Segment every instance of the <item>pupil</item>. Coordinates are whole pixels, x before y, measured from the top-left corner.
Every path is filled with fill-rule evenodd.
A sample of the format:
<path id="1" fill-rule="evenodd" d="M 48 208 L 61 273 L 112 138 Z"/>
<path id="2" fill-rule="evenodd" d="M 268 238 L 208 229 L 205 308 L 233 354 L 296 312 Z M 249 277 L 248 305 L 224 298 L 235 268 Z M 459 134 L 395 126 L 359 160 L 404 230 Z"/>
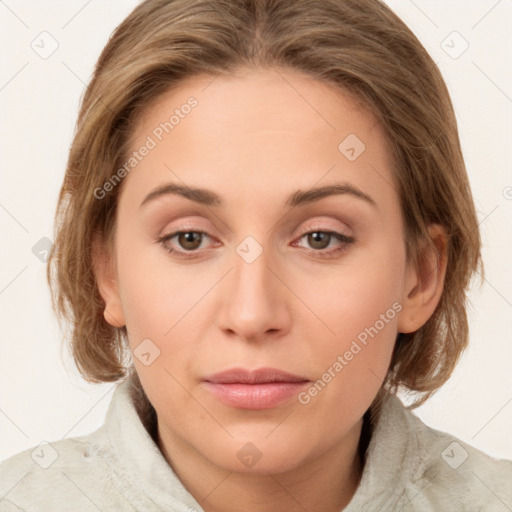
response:
<path id="1" fill-rule="evenodd" d="M 193 232 L 187 232 L 180 235 L 185 238 L 184 239 L 184 246 L 188 248 L 191 248 L 191 247 L 187 247 L 187 244 L 192 244 L 192 248 L 194 247 L 194 239 L 198 239 L 201 235 L 199 233 Z"/>
<path id="2" fill-rule="evenodd" d="M 309 235 L 313 238 L 313 242 L 314 244 L 318 244 L 321 246 L 316 248 L 324 248 L 325 246 L 325 239 L 323 244 L 322 245 L 322 240 L 324 237 L 327 241 L 329 237 L 329 236 L 331 236 L 326 233 L 318 232 L 314 232 Z"/>

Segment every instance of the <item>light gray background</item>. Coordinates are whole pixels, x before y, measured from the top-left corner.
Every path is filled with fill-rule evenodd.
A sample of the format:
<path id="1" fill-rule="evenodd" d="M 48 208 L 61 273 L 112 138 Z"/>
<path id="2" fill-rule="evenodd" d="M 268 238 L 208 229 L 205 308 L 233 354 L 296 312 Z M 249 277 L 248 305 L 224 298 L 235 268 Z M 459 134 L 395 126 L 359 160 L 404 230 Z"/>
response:
<path id="1" fill-rule="evenodd" d="M 97 59 L 111 32 L 139 2 L 132 0 L 102 2 L 98 0 L 50 1 L 41 2 L 8 0 L 0 3 L 0 42 L 4 54 L 0 71 L 1 144 L 0 159 L 0 262 L 1 355 L 0 360 L 0 460 L 45 441 L 86 434 L 101 425 L 112 394 L 113 384 L 92 385 L 83 381 L 67 357 L 61 358 L 61 336 L 51 308 L 45 276 L 46 266 L 31 251 L 42 237 L 52 238 L 53 217 L 81 97 Z M 486 280 L 481 289 L 474 285 L 470 294 L 470 347 L 448 383 L 426 404 L 415 411 L 430 426 L 448 432 L 494 456 L 512 458 L 512 346 L 510 332 L 512 325 L 512 274 L 509 261 L 512 248 L 512 141 L 511 0 L 436 0 L 386 0 L 388 4 L 416 34 L 441 69 L 451 93 L 457 116 L 463 149 L 477 207 L 484 244 L 483 254 L 486 266 Z M 43 59 L 30 46 L 39 46 L 41 52 L 51 48 L 51 38 L 39 35 L 46 30 L 59 45 L 50 57 Z M 463 48 L 463 38 L 470 47 L 456 58 Z"/>

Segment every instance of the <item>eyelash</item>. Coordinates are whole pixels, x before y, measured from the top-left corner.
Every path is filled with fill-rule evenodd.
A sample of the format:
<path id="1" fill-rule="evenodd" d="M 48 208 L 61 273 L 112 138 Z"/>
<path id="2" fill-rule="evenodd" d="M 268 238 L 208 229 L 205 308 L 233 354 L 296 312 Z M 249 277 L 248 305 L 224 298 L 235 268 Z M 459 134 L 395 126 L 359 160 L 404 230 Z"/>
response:
<path id="1" fill-rule="evenodd" d="M 303 234 L 299 239 L 300 240 L 310 234 L 317 233 L 328 234 L 342 242 L 341 247 L 333 250 L 315 250 L 313 249 L 306 251 L 320 257 L 332 257 L 343 252 L 348 248 L 347 246 L 355 242 L 355 238 L 333 231 L 317 229 L 314 229 Z M 181 230 L 157 238 L 157 242 L 161 244 L 168 253 L 172 253 L 178 256 L 178 257 L 187 259 L 199 257 L 199 251 L 179 251 L 169 248 L 167 244 L 171 239 L 181 234 L 194 233 L 208 236 L 207 232 L 190 230 Z"/>

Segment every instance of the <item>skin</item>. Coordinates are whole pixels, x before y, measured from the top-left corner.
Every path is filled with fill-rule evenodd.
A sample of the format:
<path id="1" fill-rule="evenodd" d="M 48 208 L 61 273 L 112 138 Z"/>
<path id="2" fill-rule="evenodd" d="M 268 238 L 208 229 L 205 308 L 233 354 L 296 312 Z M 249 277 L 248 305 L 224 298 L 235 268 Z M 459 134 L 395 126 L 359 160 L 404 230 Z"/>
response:
<path id="1" fill-rule="evenodd" d="M 357 454 L 363 416 L 380 388 L 389 365 L 397 333 L 415 331 L 430 318 L 441 296 L 446 267 L 444 231 L 434 224 L 429 229 L 441 256 L 426 251 L 423 266 L 417 269 L 406 261 L 403 222 L 386 137 L 374 115 L 360 108 L 350 95 L 293 70 L 243 70 L 231 76 L 195 76 L 150 104 L 137 124 L 132 140 L 133 151 L 141 146 L 154 129 L 193 95 L 199 103 L 124 179 L 117 209 L 115 244 L 110 251 L 97 241 L 94 259 L 96 276 L 105 305 L 105 320 L 118 327 L 126 325 L 132 351 L 148 337 L 161 353 L 148 367 L 133 359 L 146 394 L 157 411 L 160 449 L 188 490 L 206 511 L 339 511 L 350 502 L 364 470 Z M 294 399 L 268 410 L 242 410 L 222 403 L 200 383 L 205 376 L 233 367 L 274 367 L 317 381 L 358 336 L 396 303 L 402 308 L 326 386 L 305 405 Z M 373 198 L 375 206 L 349 194 L 334 195 L 294 208 L 283 206 L 290 193 L 347 181 Z M 176 195 L 167 195 L 139 206 L 152 189 L 170 182 L 211 189 L 226 203 L 223 207 L 201 205 Z M 357 159 L 350 162 L 337 148 L 348 134 L 355 134 L 367 146 Z M 235 250 L 248 235 L 255 239 L 263 252 L 249 264 Z M 247 442 L 252 442 L 263 456 L 252 468 L 244 465 L 236 455 Z M 343 243 L 331 236 L 316 241 L 306 234 L 313 231 L 333 231 L 355 238 L 353 243 Z M 181 230 L 208 233 L 197 240 L 177 236 L 163 244 L 156 238 Z M 197 253 L 194 259 L 181 258 L 167 249 Z"/>

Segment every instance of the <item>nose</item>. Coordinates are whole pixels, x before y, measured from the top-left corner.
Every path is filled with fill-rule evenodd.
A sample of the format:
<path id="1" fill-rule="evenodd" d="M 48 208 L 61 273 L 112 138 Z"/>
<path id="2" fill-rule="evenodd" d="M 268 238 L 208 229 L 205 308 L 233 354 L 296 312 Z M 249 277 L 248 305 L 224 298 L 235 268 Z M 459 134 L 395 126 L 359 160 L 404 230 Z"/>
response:
<path id="1" fill-rule="evenodd" d="M 291 293 L 286 286 L 286 279 L 277 263 L 270 258 L 270 251 L 260 246 L 255 247 L 253 243 L 245 254 L 242 250 L 235 253 L 233 259 L 234 269 L 226 276 L 221 295 L 221 303 L 218 318 L 219 327 L 231 336 L 250 342 L 256 342 L 284 335 L 290 328 L 290 315 L 289 302 Z"/>

